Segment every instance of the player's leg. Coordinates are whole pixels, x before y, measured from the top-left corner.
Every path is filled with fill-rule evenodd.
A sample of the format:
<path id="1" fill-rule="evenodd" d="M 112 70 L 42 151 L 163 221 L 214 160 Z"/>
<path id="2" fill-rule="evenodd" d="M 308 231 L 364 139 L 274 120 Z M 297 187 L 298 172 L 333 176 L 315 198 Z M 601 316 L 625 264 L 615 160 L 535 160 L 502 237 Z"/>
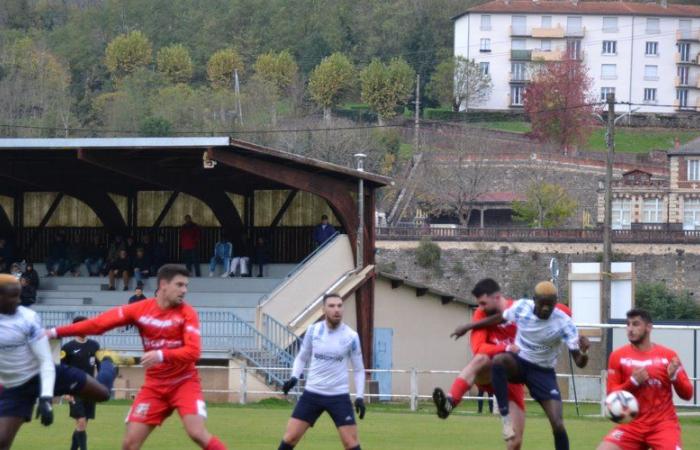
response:
<path id="1" fill-rule="evenodd" d="M 597 448 L 597 450 L 623 450 L 622 448 L 610 442 L 604 441 L 600 443 L 600 444 Z"/>
<path id="2" fill-rule="evenodd" d="M 122 450 L 139 450 L 148 437 L 155 428 L 155 425 L 136 422 L 127 422 L 126 432 L 122 444 Z"/>
<path id="3" fill-rule="evenodd" d="M 444 391 L 439 387 L 435 388 L 433 394 L 434 403 L 436 404 L 438 417 L 443 418 L 447 418 L 454 407 L 458 406 L 464 395 L 475 382 L 486 384 L 490 383 L 490 376 L 491 360 L 487 355 L 481 354 L 476 354 L 472 359 L 462 370 L 453 382 L 449 395 L 445 395 Z"/>
<path id="4" fill-rule="evenodd" d="M 331 417 L 338 431 L 342 443 L 345 449 L 360 449 L 360 446 L 357 433 L 357 426 L 352 401 L 349 394 L 341 395 L 328 396 L 324 398 L 324 408 Z"/>
<path id="5" fill-rule="evenodd" d="M 283 438 L 277 450 L 292 450 L 302 438 L 306 432 L 312 425 L 306 421 L 291 417 L 288 422 Z"/>
<path id="6" fill-rule="evenodd" d="M 499 411 L 503 421 L 503 437 L 507 441 L 515 438 L 515 432 L 513 426 L 512 419 L 509 414 L 510 410 L 509 405 L 509 382 L 522 382 L 525 374 L 525 367 L 521 367 L 520 359 L 511 353 L 502 353 L 493 357 L 492 361 L 491 382 L 498 405 Z"/>
<path id="7" fill-rule="evenodd" d="M 207 450 L 226 450 L 226 447 L 220 439 L 210 434 L 206 428 L 205 423 L 205 418 L 199 415 L 191 414 L 183 415 L 181 419 L 186 432 L 190 438 L 201 448 Z"/>
<path id="8" fill-rule="evenodd" d="M 201 389 L 201 385 L 199 380 L 191 379 L 182 383 L 173 390 L 168 393 L 171 408 L 177 409 L 186 432 L 190 438 L 201 448 L 207 450 L 226 450 L 226 446 L 221 441 L 218 437 L 211 435 L 206 428 L 205 423 L 207 416 L 206 404 Z"/>
<path id="9" fill-rule="evenodd" d="M 651 443 L 647 441 L 648 430 L 643 427 L 636 426 L 631 424 L 625 425 L 618 425 L 609 432 L 597 448 L 597 450 L 646 450 L 651 447 Z M 672 447 L 673 450 L 677 450 L 676 447 Z M 655 445 L 653 448 L 656 449 Z"/>
<path id="10" fill-rule="evenodd" d="M 646 443 L 649 448 L 656 450 L 677 450 L 682 449 L 681 430 L 679 423 L 672 421 L 657 423 L 653 430 L 646 434 Z"/>
<path id="11" fill-rule="evenodd" d="M 569 439 L 564 425 L 562 404 L 561 400 L 551 399 L 539 401 L 550 423 L 554 437 L 555 445 L 555 450 L 569 450 Z"/>
<path id="12" fill-rule="evenodd" d="M 509 405 L 509 412 L 511 419 L 513 430 L 515 435 L 513 439 L 506 441 L 508 450 L 520 450 L 522 444 L 525 427 L 525 419 L 524 386 L 521 384 L 510 383 L 508 387 Z"/>
<path id="13" fill-rule="evenodd" d="M 308 429 L 314 425 L 316 421 L 325 410 L 323 397 L 305 390 L 296 405 L 289 420 L 282 440 L 277 450 L 290 450 L 294 448 L 302 438 Z"/>
<path id="14" fill-rule="evenodd" d="M 25 417 L 11 417 L 7 416 L 5 417 L 0 417 L 0 450 L 9 450 L 17 433 L 21 427 L 27 420 Z"/>
<path id="15" fill-rule="evenodd" d="M 341 441 L 343 445 L 345 450 L 360 450 L 360 446 L 359 442 L 357 429 L 357 425 L 348 425 L 344 426 L 338 427 L 338 431 Z"/>

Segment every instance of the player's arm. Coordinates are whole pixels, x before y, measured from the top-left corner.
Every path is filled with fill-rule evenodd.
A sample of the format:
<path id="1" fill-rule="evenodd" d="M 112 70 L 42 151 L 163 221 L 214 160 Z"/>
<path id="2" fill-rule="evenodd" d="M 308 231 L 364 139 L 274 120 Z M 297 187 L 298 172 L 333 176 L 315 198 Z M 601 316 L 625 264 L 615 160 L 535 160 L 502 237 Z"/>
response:
<path id="1" fill-rule="evenodd" d="M 610 355 L 608 365 L 607 388 L 608 393 L 620 390 L 624 390 L 629 392 L 633 392 L 636 390 L 640 383 L 635 380 L 634 376 L 627 378 L 623 374 L 619 356 L 614 353 Z"/>
<path id="2" fill-rule="evenodd" d="M 134 317 L 139 316 L 133 312 L 141 306 L 137 303 L 133 304 L 118 307 L 109 310 L 93 318 L 72 324 L 51 329 L 46 332 L 53 338 L 76 336 L 100 335 L 112 329 L 123 326 L 135 323 Z"/>
<path id="3" fill-rule="evenodd" d="M 584 368 L 588 362 L 588 355 L 587 353 L 590 345 L 589 340 L 585 337 L 579 336 L 578 331 L 571 318 L 567 317 L 565 324 L 562 330 L 563 337 L 577 367 Z"/>
<path id="4" fill-rule="evenodd" d="M 457 327 L 454 332 L 449 336 L 458 339 L 471 330 L 475 330 L 487 328 L 491 326 L 496 325 L 504 321 L 503 317 L 499 314 L 495 314 L 478 321 L 473 322 Z"/>
<path id="5" fill-rule="evenodd" d="M 54 395 L 54 388 L 56 376 L 55 368 L 48 338 L 45 334 L 41 326 L 38 316 L 37 315 L 30 327 L 28 338 L 29 346 L 32 352 L 39 362 L 39 371 L 41 388 L 39 404 L 36 415 L 41 417 L 41 423 L 46 426 L 50 425 L 53 421 L 53 411 L 51 406 L 51 402 Z"/>
<path id="6" fill-rule="evenodd" d="M 187 364 L 195 362 L 201 357 L 201 334 L 199 321 L 197 313 L 193 308 L 189 308 L 185 315 L 185 320 L 183 326 L 183 345 L 178 348 L 168 348 L 157 350 L 160 362 L 176 363 L 181 364 Z"/>
<path id="7" fill-rule="evenodd" d="M 693 393 L 693 386 L 677 355 L 674 355 L 668 367 L 668 374 L 670 379 L 677 394 L 684 400 L 691 400 Z"/>
<path id="8" fill-rule="evenodd" d="M 299 351 L 295 359 L 293 364 L 291 377 L 284 383 L 282 389 L 285 395 L 297 384 L 298 380 L 303 374 L 304 370 L 310 359 L 312 352 L 312 345 L 313 325 L 307 329 Z"/>
<path id="9" fill-rule="evenodd" d="M 479 329 L 473 331 L 470 338 L 470 342 L 472 350 L 472 354 L 484 354 L 492 357 L 499 353 L 502 353 L 508 350 L 508 344 L 492 344 L 487 342 L 488 336 L 488 331 L 485 329 Z"/>
<path id="10" fill-rule="evenodd" d="M 354 373 L 354 379 L 356 391 L 355 409 L 360 419 L 364 419 L 366 410 L 363 398 L 364 397 L 365 379 L 365 371 L 359 336 L 355 335 L 352 344 L 350 355 L 351 362 Z"/>

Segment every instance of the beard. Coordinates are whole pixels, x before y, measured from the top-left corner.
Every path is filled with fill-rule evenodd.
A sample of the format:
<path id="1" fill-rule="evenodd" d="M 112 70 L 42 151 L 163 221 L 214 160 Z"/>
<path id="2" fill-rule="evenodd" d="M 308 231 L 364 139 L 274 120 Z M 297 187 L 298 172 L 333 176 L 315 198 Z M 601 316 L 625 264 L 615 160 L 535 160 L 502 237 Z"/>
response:
<path id="1" fill-rule="evenodd" d="M 646 331 L 642 333 L 635 339 L 629 338 L 629 341 L 633 344 L 637 345 L 645 341 L 648 335 L 648 334 Z"/>

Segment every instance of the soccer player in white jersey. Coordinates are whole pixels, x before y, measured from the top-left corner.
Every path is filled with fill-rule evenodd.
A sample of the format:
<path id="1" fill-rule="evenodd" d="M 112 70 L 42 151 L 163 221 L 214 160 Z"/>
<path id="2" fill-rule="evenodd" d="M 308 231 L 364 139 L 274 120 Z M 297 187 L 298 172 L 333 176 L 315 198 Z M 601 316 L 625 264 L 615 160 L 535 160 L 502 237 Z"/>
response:
<path id="1" fill-rule="evenodd" d="M 305 389 L 293 412 L 278 450 L 291 450 L 301 439 L 305 433 L 316 421 L 324 411 L 328 412 L 337 427 L 344 448 L 350 450 L 360 450 L 356 424 L 349 389 L 348 360 L 353 365 L 356 393 L 355 408 L 361 420 L 365 416 L 365 406 L 363 401 L 365 378 L 363 361 L 358 334 L 343 322 L 343 299 L 336 294 L 326 294 L 323 299 L 323 308 L 325 319 L 310 326 L 307 330 L 299 353 L 295 359 L 291 378 L 284 383 L 283 390 L 286 395 L 292 389 L 303 374 L 306 365 L 310 362 Z"/>
<path id="2" fill-rule="evenodd" d="M 584 368 L 588 361 L 587 351 L 589 346 L 587 338 L 579 335 L 571 318 L 563 311 L 556 308 L 557 300 L 557 290 L 551 282 L 545 281 L 535 285 L 534 300 L 523 299 L 516 302 L 501 314 L 495 314 L 479 322 L 471 324 L 470 329 L 477 329 L 504 321 L 513 322 L 517 327 L 515 346 L 516 351 L 505 352 L 494 356 L 492 364 L 492 383 L 503 421 L 503 435 L 505 440 L 513 439 L 515 435 L 509 414 L 508 391 L 508 383 L 526 384 L 531 395 L 542 407 L 550 422 L 554 436 L 555 450 L 569 450 L 569 442 L 563 420 L 561 397 L 556 378 L 555 369 L 561 342 L 566 343 L 578 367 Z"/>
<path id="3" fill-rule="evenodd" d="M 6 450 L 10 448 L 18 431 L 23 424 L 31 420 L 33 408 L 38 397 L 39 401 L 37 413 L 43 425 L 48 426 L 53 422 L 52 400 L 54 396 L 71 395 L 91 401 L 101 402 L 109 399 L 115 371 L 110 358 L 104 358 L 98 376 L 98 381 L 79 369 L 62 365 L 58 366 L 54 365 L 49 343 L 36 312 L 20 305 L 21 284 L 14 276 L 1 274 L 0 279 L 0 450 Z"/>

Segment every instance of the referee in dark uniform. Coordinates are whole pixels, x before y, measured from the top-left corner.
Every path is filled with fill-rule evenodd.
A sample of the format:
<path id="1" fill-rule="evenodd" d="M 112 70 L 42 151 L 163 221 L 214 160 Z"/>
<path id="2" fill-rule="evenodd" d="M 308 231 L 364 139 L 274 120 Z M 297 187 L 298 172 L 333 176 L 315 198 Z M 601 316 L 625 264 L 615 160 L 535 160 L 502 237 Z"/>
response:
<path id="1" fill-rule="evenodd" d="M 100 348 L 99 343 L 84 336 L 80 336 L 63 345 L 61 351 L 61 363 L 81 370 L 94 377 L 99 365 L 95 354 Z M 69 397 L 70 403 L 70 416 L 76 420 L 76 426 L 72 438 L 71 450 L 87 450 L 87 436 L 86 432 L 88 420 L 95 418 L 95 403 L 78 398 Z M 76 316 L 72 322 L 75 323 L 88 319 L 82 316 Z"/>

